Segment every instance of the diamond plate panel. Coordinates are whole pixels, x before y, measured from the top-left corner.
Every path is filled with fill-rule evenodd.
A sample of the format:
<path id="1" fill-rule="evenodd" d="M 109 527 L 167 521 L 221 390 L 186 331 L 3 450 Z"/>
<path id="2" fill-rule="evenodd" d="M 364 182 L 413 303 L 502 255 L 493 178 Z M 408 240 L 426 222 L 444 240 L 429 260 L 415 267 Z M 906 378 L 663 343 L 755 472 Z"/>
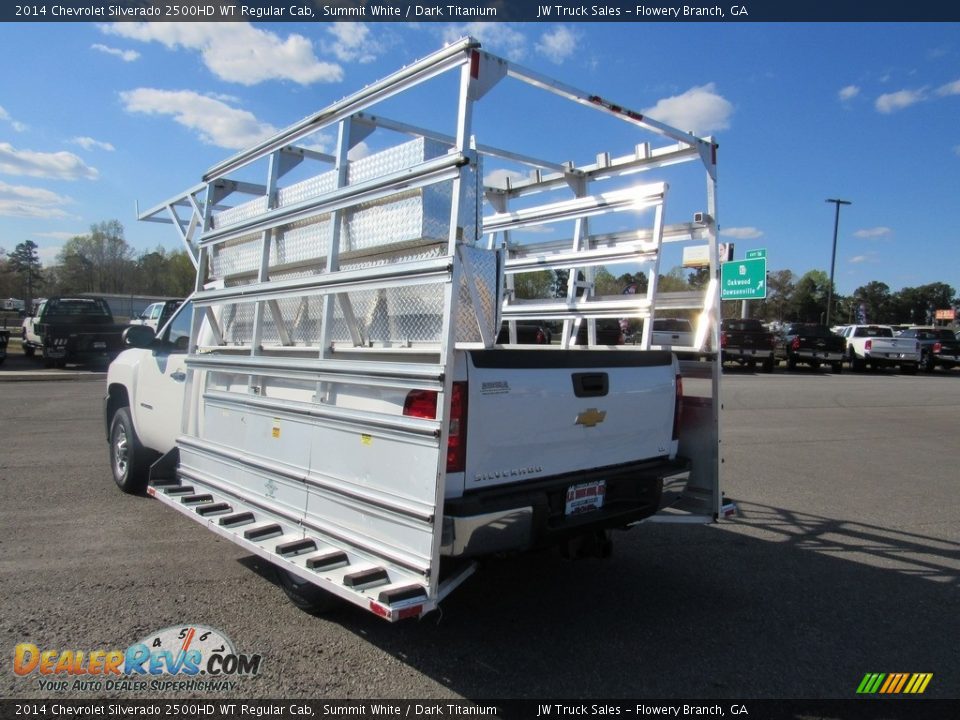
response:
<path id="1" fill-rule="evenodd" d="M 447 182 L 412 191 L 403 191 L 377 202 L 363 204 L 342 214 L 341 235 L 341 252 L 346 253 L 415 240 L 444 240 L 448 237 L 453 183 Z M 329 213 L 282 227 L 275 231 L 270 253 L 270 267 L 316 260 L 316 266 L 323 267 L 328 250 L 331 231 Z M 351 162 L 348 168 L 348 183 L 357 183 L 385 175 L 445 154 L 449 148 L 445 144 L 421 138 Z M 260 234 L 256 233 L 217 247 L 211 258 L 211 271 L 215 277 L 223 278 L 231 275 L 256 272 L 260 262 Z M 335 189 L 337 179 L 333 170 L 278 190 L 278 204 L 282 207 L 316 197 Z M 475 243 L 478 213 L 476 184 L 479 173 L 472 167 L 467 174 L 467 197 L 462 216 L 463 242 Z M 258 216 L 266 211 L 266 197 L 261 197 L 216 214 L 214 226 L 219 228 Z"/>

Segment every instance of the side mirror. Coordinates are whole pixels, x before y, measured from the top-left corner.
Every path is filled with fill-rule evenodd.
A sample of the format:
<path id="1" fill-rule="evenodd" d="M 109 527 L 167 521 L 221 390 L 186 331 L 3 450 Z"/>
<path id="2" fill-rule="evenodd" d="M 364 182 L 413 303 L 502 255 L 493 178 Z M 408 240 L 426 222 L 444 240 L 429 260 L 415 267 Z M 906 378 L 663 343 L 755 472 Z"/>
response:
<path id="1" fill-rule="evenodd" d="M 126 346 L 137 348 L 147 348 L 152 344 L 155 338 L 155 332 L 153 328 L 143 325 L 134 325 L 126 328 L 122 334 L 122 340 Z"/>

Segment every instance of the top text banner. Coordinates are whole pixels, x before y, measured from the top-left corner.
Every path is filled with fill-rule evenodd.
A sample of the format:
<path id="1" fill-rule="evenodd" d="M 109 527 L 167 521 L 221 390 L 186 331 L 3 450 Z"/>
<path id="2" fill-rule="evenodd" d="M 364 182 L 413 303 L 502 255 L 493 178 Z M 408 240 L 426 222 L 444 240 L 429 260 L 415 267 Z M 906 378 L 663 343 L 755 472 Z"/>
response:
<path id="1" fill-rule="evenodd" d="M 909 3 L 891 0 L 746 0 L 734 3 L 726 0 L 716 3 L 609 0 L 598 4 L 585 4 L 568 1 L 539 3 L 528 0 L 460 0 L 432 3 L 403 0 L 344 0 L 337 2 L 317 0 L 228 0 L 155 2 L 139 0 L 39 0 L 20 4 L 3 3 L 0 12 L 1 22 L 114 22 L 118 21 L 297 22 L 357 21 L 362 22 L 457 22 L 470 21 L 493 22 L 726 22 L 783 22 L 800 21 L 843 22 L 960 22 L 960 3 L 940 0 L 915 0 Z"/>

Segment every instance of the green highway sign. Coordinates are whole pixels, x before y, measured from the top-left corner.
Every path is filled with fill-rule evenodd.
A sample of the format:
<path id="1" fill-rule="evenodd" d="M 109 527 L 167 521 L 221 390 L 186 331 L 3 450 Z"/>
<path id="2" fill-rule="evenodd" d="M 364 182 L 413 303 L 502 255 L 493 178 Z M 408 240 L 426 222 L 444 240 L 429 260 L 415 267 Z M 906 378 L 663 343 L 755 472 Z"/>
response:
<path id="1" fill-rule="evenodd" d="M 766 257 L 762 257 L 731 261 L 721 265 L 721 300 L 741 300 L 766 299 Z"/>
<path id="2" fill-rule="evenodd" d="M 746 252 L 745 259 L 766 258 L 766 249 L 754 249 Z"/>

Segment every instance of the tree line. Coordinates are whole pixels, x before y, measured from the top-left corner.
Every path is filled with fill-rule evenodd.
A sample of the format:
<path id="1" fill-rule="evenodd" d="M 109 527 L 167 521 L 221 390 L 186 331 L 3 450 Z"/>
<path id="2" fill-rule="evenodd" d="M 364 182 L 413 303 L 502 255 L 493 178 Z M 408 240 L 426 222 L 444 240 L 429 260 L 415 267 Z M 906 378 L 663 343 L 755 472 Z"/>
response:
<path id="1" fill-rule="evenodd" d="M 850 295 L 838 294 L 834 285 L 831 318 L 826 318 L 827 304 L 830 282 L 827 273 L 821 270 L 812 270 L 798 277 L 790 270 L 776 270 L 767 272 L 767 299 L 749 302 L 749 316 L 766 321 L 825 323 L 829 325 L 863 322 L 887 324 L 934 324 L 936 310 L 960 309 L 960 301 L 954 288 L 944 282 L 935 282 L 916 287 L 905 287 L 894 292 L 885 282 L 873 281 L 855 289 Z M 516 298 L 562 298 L 567 296 L 568 272 L 564 270 L 552 271 L 545 270 L 514 276 Z M 594 293 L 599 296 L 622 294 L 633 284 L 638 293 L 646 292 L 649 278 L 643 273 L 614 275 L 605 268 L 598 268 L 593 281 Z M 664 292 L 704 289 L 709 279 L 707 268 L 688 271 L 676 266 L 669 273 L 658 275 L 658 291 Z M 723 317 L 741 317 L 741 301 L 724 301 Z"/>
<path id="2" fill-rule="evenodd" d="M 0 247 L 0 298 L 15 297 L 26 300 L 57 294 L 90 293 L 185 297 L 194 287 L 195 270 L 186 250 L 169 251 L 161 247 L 137 255 L 125 239 L 123 226 L 117 219 L 93 224 L 88 234 L 71 237 L 59 251 L 55 263 L 45 268 L 39 258 L 37 245 L 29 240 L 20 243 L 8 254 Z M 894 291 L 884 282 L 871 281 L 844 297 L 833 288 L 832 318 L 825 318 L 830 282 L 826 272 L 814 269 L 798 277 L 790 269 L 767 272 L 767 299 L 750 302 L 749 315 L 767 321 L 825 322 L 830 325 L 857 322 L 931 324 L 938 309 L 960 308 L 955 289 L 946 283 L 938 282 Z M 514 290 L 517 298 L 565 298 L 568 293 L 570 276 L 568 270 L 545 270 L 514 275 Z M 642 272 L 615 275 L 603 266 L 593 271 L 593 294 L 600 296 L 629 292 L 646 293 L 649 278 Z M 658 277 L 658 289 L 663 292 L 703 289 L 710 278 L 706 268 L 687 270 L 677 267 Z M 740 317 L 740 301 L 723 302 L 724 317 Z M 577 283 L 585 283 L 582 271 L 577 274 Z"/>
<path id="3" fill-rule="evenodd" d="M 161 247 L 137 254 L 125 239 L 123 226 L 118 220 L 110 220 L 92 225 L 88 234 L 75 236 L 67 241 L 58 253 L 53 264 L 44 266 L 39 257 L 37 244 L 30 239 L 19 243 L 9 253 L 0 248 L 0 298 L 14 297 L 28 301 L 40 297 L 84 293 L 185 297 L 194 288 L 195 270 L 186 250 L 169 251 Z"/>

